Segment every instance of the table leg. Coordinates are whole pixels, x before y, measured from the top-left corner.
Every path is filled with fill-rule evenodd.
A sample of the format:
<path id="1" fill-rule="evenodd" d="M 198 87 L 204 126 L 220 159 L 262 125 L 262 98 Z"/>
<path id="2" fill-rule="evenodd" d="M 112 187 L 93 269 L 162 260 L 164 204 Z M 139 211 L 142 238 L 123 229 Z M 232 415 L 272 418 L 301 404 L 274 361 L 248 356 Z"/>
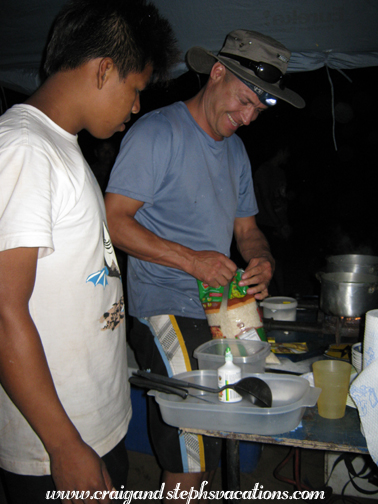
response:
<path id="1" fill-rule="evenodd" d="M 239 440 L 231 439 L 226 439 L 226 458 L 227 490 L 232 491 L 240 491 L 240 461 L 239 444 Z M 230 502 L 233 503 L 232 499 Z"/>

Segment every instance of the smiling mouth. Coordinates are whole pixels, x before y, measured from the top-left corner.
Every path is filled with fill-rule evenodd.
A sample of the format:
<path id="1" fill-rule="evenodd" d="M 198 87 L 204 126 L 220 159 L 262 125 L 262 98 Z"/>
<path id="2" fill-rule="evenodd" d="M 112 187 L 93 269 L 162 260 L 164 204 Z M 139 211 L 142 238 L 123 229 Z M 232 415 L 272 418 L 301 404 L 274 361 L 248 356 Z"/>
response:
<path id="1" fill-rule="evenodd" d="M 227 113 L 227 115 L 231 123 L 234 127 L 239 127 L 239 124 L 234 121 L 229 113 Z"/>

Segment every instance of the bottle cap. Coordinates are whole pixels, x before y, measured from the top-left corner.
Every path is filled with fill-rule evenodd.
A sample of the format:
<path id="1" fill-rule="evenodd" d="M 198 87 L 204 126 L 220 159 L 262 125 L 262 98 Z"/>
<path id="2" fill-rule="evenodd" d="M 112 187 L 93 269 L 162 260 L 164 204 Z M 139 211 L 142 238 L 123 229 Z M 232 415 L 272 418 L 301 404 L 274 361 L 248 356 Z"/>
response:
<path id="1" fill-rule="evenodd" d="M 233 360 L 233 356 L 231 350 L 229 346 L 227 346 L 225 353 L 225 361 L 228 362 L 232 362 Z"/>

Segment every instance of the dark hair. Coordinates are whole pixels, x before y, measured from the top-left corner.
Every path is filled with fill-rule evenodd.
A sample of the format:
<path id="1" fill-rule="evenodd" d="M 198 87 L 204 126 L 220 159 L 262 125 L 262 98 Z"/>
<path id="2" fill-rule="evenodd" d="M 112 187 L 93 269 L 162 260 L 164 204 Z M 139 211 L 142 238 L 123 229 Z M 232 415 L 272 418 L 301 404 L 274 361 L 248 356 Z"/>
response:
<path id="1" fill-rule="evenodd" d="M 171 66 L 178 61 L 179 53 L 176 40 L 169 22 L 165 18 L 161 17 L 156 7 L 145 0 L 71 0 L 62 9 L 58 15 L 52 28 L 51 37 L 47 47 L 44 68 L 45 74 L 49 76 L 60 71 L 74 69 L 93 59 L 101 57 L 111 57 L 117 68 L 121 79 L 125 78 L 129 72 L 142 72 L 147 64 L 153 64 L 153 81 L 166 79 Z"/>

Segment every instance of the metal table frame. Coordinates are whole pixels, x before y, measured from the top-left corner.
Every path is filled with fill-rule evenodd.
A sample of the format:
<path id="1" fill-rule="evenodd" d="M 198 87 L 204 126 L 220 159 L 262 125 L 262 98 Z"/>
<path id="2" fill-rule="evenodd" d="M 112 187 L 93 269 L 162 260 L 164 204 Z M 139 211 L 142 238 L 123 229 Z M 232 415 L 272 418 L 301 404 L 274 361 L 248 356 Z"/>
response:
<path id="1" fill-rule="evenodd" d="M 239 440 L 288 446 L 299 448 L 323 450 L 327 451 L 348 452 L 364 454 L 368 454 L 366 441 L 360 430 L 360 422 L 357 410 L 347 405 L 345 415 L 342 419 L 331 420 L 320 417 L 316 406 L 306 410 L 299 427 L 293 431 L 278 435 L 266 435 L 237 433 L 185 428 L 181 429 L 183 431 L 226 439 L 227 486 L 229 490 L 240 490 L 240 473 Z"/>

